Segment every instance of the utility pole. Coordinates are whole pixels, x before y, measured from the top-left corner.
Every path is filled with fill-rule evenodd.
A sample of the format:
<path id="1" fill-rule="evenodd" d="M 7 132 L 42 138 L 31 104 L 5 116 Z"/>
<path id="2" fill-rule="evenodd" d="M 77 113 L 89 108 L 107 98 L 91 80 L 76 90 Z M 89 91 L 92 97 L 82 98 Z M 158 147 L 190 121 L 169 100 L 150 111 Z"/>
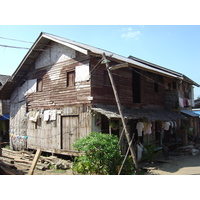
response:
<path id="1" fill-rule="evenodd" d="M 105 53 L 103 53 L 103 56 L 104 62 L 106 65 L 107 70 L 110 80 L 114 94 L 117 105 L 121 119 L 125 133 L 126 138 L 131 152 L 131 157 L 132 155 L 133 162 L 135 166 L 136 171 L 137 175 L 139 171 L 138 163 L 137 163 L 135 151 L 132 145 L 131 138 L 130 139 L 130 134 L 128 132 L 124 117 L 122 110 L 122 109 L 119 97 L 117 91 L 116 85 L 115 85 L 113 77 L 111 71 L 110 72 L 109 62 L 106 58 Z"/>

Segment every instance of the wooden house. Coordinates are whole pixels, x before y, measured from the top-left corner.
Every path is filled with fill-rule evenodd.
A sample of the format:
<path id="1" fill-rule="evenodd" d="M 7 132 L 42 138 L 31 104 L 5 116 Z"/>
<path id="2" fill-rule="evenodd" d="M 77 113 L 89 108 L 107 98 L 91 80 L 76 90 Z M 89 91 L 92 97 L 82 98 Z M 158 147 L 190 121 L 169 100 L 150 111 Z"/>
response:
<path id="1" fill-rule="evenodd" d="M 170 121 L 174 120 L 178 123 L 182 117 L 179 111 L 179 100 L 186 99 L 191 104 L 184 108 L 189 109 L 193 104 L 193 97 L 192 95 L 193 85 L 198 86 L 198 84 L 182 74 L 136 58 L 132 56 L 128 58 L 97 48 L 50 34 L 45 33 L 41 33 L 12 76 L 11 80 L 7 81 L 0 92 L 0 97 L 6 99 L 10 99 L 10 144 L 13 149 L 17 150 L 25 148 L 34 149 L 40 148 L 44 151 L 62 154 L 73 155 L 77 155 L 77 152 L 73 149 L 72 144 L 79 138 L 81 138 L 95 131 L 121 136 L 122 126 L 119 114 L 107 71 L 102 55 L 104 52 L 109 62 L 122 106 L 128 129 L 131 135 L 134 133 L 139 138 L 136 127 L 137 123 L 142 121 L 146 123 L 151 123 L 151 133 L 142 135 L 140 139 L 141 142 L 150 144 L 160 140 L 160 133 L 158 129 L 158 123 Z M 121 143 L 123 148 L 125 148 L 126 140 L 122 137 Z M 118 68 L 119 64 L 126 63 L 125 67 Z M 114 123 L 116 127 L 112 127 Z"/>
<path id="2" fill-rule="evenodd" d="M 0 97 L 0 142 L 1 142 L 6 145 L 6 142 L 9 142 L 9 115 L 10 109 L 9 111 L 10 101 L 8 100 L 3 99 L 5 98 L 1 99 Z M 11 76 L 4 75 L 0 75 L 0 90 L 10 77 Z"/>

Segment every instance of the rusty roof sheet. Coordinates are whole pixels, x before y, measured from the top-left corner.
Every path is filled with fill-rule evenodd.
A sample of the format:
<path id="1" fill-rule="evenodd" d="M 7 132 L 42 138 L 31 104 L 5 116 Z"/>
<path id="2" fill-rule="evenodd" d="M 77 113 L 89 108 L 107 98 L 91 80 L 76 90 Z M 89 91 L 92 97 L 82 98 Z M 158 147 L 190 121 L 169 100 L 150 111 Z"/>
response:
<path id="1" fill-rule="evenodd" d="M 147 109 L 127 108 L 123 108 L 123 114 L 125 118 L 130 119 L 142 119 L 150 121 L 167 121 L 181 119 L 186 119 L 186 117 L 176 112 L 166 110 L 162 109 Z M 99 105 L 96 106 L 91 109 L 96 112 L 100 113 L 104 115 L 108 118 L 110 119 L 113 118 L 121 118 L 118 110 L 117 106 Z"/>

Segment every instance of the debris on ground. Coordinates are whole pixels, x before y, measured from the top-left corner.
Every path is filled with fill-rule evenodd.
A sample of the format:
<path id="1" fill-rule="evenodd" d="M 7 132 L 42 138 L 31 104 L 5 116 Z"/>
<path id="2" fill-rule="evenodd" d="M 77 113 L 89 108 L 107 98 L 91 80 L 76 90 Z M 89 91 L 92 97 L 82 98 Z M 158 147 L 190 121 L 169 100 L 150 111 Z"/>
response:
<path id="1" fill-rule="evenodd" d="M 2 148 L 2 156 L 0 156 L 0 174 L 4 175 L 8 174 L 13 175 L 22 175 L 27 174 L 30 168 L 35 155 L 33 152 L 27 151 L 14 151 L 4 148 Z M 53 166 L 56 169 L 61 169 L 66 170 L 71 168 L 72 166 L 72 161 L 59 158 L 55 156 L 50 156 L 46 157 L 44 156 L 40 156 L 35 169 L 44 171 L 49 169 Z"/>

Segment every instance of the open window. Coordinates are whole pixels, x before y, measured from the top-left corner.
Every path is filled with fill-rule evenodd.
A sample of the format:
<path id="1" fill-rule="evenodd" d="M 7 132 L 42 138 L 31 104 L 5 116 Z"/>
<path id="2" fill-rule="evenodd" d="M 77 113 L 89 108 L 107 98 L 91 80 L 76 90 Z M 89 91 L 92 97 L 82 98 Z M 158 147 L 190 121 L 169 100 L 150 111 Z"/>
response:
<path id="1" fill-rule="evenodd" d="M 159 84 L 156 82 L 154 82 L 154 92 L 158 93 L 159 91 Z"/>
<path id="2" fill-rule="evenodd" d="M 132 87 L 133 99 L 133 103 L 141 103 L 141 89 L 140 78 L 140 74 L 139 69 L 134 69 L 133 67 L 132 72 Z"/>

